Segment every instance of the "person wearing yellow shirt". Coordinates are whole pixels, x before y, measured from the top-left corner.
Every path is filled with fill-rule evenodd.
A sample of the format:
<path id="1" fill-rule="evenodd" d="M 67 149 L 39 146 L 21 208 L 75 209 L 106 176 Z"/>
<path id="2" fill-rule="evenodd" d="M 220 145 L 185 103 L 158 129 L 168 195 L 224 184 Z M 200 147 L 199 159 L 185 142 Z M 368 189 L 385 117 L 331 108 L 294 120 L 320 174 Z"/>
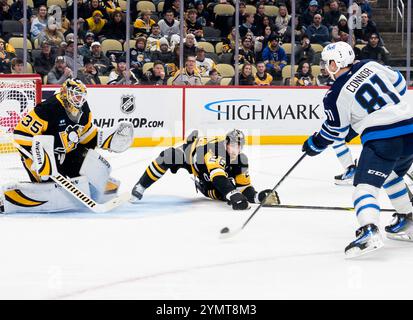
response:
<path id="1" fill-rule="evenodd" d="M 273 78 L 270 74 L 266 72 L 266 67 L 264 62 L 258 62 L 256 66 L 257 66 L 257 72 L 255 76 L 255 84 L 259 86 L 266 86 L 271 85 Z"/>
<path id="2" fill-rule="evenodd" d="M 101 11 L 99 10 L 95 10 L 90 18 L 86 19 L 87 27 L 88 25 L 87 29 L 96 35 L 98 35 L 100 33 L 107 22 L 107 20 L 105 19 L 103 19 L 103 15 Z"/>

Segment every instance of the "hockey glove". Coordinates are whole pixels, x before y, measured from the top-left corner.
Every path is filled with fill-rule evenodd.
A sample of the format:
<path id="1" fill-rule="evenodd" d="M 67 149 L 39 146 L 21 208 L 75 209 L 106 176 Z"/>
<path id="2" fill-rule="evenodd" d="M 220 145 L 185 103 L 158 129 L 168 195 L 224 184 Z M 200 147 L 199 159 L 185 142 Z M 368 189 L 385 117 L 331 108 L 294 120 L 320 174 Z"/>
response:
<path id="1" fill-rule="evenodd" d="M 235 210 L 244 210 L 249 209 L 249 203 L 247 199 L 243 194 L 236 190 L 232 191 L 225 197 L 229 200 L 229 204 L 233 206 L 231 207 Z"/>
<path id="2" fill-rule="evenodd" d="M 280 200 L 277 192 L 275 191 L 271 192 L 273 191 L 271 189 L 267 189 L 262 191 L 257 194 L 258 199 L 258 203 L 260 203 L 265 200 L 265 203 L 262 204 L 266 205 L 276 205 L 280 204 Z"/>
<path id="3" fill-rule="evenodd" d="M 319 154 L 325 150 L 327 148 L 325 147 L 318 147 L 314 141 L 314 137 L 315 137 L 317 133 L 312 136 L 309 137 L 304 143 L 302 147 L 302 151 L 306 153 L 307 155 L 311 156 L 315 156 Z"/>

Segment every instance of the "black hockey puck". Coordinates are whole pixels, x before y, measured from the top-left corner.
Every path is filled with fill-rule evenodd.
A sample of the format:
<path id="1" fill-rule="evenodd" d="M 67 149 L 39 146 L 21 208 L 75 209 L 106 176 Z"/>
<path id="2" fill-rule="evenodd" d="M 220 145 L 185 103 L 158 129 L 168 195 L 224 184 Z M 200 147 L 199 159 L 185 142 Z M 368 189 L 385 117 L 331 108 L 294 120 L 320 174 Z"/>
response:
<path id="1" fill-rule="evenodd" d="M 221 231 L 221 234 L 228 233 L 230 232 L 228 231 L 230 231 L 228 227 L 224 227 Z"/>

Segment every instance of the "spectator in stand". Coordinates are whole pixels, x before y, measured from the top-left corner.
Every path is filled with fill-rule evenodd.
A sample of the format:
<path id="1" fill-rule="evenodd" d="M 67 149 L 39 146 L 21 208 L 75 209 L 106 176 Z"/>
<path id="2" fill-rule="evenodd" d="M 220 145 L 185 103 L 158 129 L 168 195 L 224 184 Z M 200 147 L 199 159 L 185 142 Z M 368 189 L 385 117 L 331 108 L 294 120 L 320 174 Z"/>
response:
<path id="1" fill-rule="evenodd" d="M 38 14 L 33 20 L 31 26 L 31 37 L 32 41 L 38 37 L 41 31 L 45 29 L 47 25 L 47 8 L 45 5 L 41 5 L 38 10 Z"/>
<path id="2" fill-rule="evenodd" d="M 67 42 L 67 46 L 65 52 L 65 57 L 67 66 L 72 70 L 74 70 L 74 66 L 76 62 L 77 69 L 75 70 L 81 70 L 79 69 L 83 68 L 83 56 L 79 55 L 77 55 L 75 59 L 74 54 L 74 43 L 71 39 Z"/>
<path id="3" fill-rule="evenodd" d="M 311 0 L 309 3 L 307 10 L 303 13 L 302 17 L 303 19 L 302 21 L 304 26 L 307 27 L 311 25 L 313 23 L 315 14 L 319 14 L 321 17 L 322 12 L 319 8 L 318 3 L 319 2 L 315 0 Z"/>
<path id="4" fill-rule="evenodd" d="M 197 14 L 198 18 L 197 19 L 198 21 L 203 27 L 207 26 L 214 27 L 214 16 L 207 11 L 209 10 L 206 9 L 202 0 L 195 0 L 194 5 L 195 9 L 197 10 Z"/>
<path id="5" fill-rule="evenodd" d="M 262 22 L 265 30 L 265 27 L 270 26 L 272 30 L 277 31 L 273 22 L 270 18 L 271 17 L 265 16 L 264 15 Z"/>
<path id="6" fill-rule="evenodd" d="M 172 82 L 173 85 L 202 85 L 201 78 L 201 76 L 198 71 L 196 67 L 196 60 L 195 56 L 188 56 L 185 63 L 185 67 L 182 72 L 179 70 L 175 73 L 174 78 Z"/>
<path id="7" fill-rule="evenodd" d="M 361 59 L 371 59 L 381 64 L 386 65 L 388 64 L 388 55 L 385 50 L 384 48 L 379 46 L 379 37 L 377 33 L 372 33 L 370 36 L 368 44 L 364 47 L 362 48 L 361 53 Z"/>
<path id="8" fill-rule="evenodd" d="M 216 66 L 215 62 L 211 59 L 206 57 L 205 50 L 204 48 L 198 47 L 196 50 L 196 66 L 198 71 L 202 77 L 208 77 L 211 70 L 216 68 Z"/>
<path id="9" fill-rule="evenodd" d="M 308 36 L 304 35 L 301 40 L 301 46 L 299 46 L 295 52 L 295 61 L 298 66 L 301 62 L 305 61 L 312 65 L 314 62 L 315 51 L 314 50 L 311 46 L 310 40 Z"/>
<path id="10" fill-rule="evenodd" d="M 260 61 L 261 59 L 262 61 L 262 52 L 264 48 L 268 46 L 268 40 L 270 37 L 275 35 L 275 33 L 270 26 L 266 26 L 263 35 L 255 38 L 254 47 L 254 51 L 256 56 L 256 60 Z"/>
<path id="11" fill-rule="evenodd" d="M 184 59 L 186 60 L 188 56 L 196 56 L 196 40 L 194 35 L 192 34 L 187 34 L 185 39 L 184 42 Z"/>
<path id="12" fill-rule="evenodd" d="M 78 71 L 77 78 L 78 78 L 85 84 L 101 84 L 98 71 L 94 65 L 93 61 L 88 58 L 85 58 L 84 61 L 84 68 L 83 68 Z"/>
<path id="13" fill-rule="evenodd" d="M 11 16 L 12 20 L 21 21 L 19 22 L 24 23 L 24 19 L 23 18 L 24 14 L 23 9 L 23 0 L 16 0 L 16 1 L 12 3 L 10 7 L 9 12 Z M 32 11 L 31 7 L 28 6 L 27 9 L 27 18 L 31 20 L 32 16 Z"/>
<path id="14" fill-rule="evenodd" d="M 174 17 L 179 17 L 180 11 L 180 0 L 165 0 L 164 5 L 163 11 L 163 15 L 164 17 L 167 12 L 168 11 L 172 11 L 174 15 Z"/>
<path id="15" fill-rule="evenodd" d="M 341 15 L 339 19 L 338 24 L 337 26 L 339 31 L 344 32 L 348 34 L 349 34 L 348 20 L 347 19 L 345 15 Z"/>
<path id="16" fill-rule="evenodd" d="M 174 19 L 174 13 L 172 10 L 168 10 L 165 14 L 163 19 L 158 22 L 159 27 L 160 25 L 161 35 L 166 37 L 169 39 L 173 36 L 171 35 L 179 34 L 180 32 L 179 20 Z"/>
<path id="17" fill-rule="evenodd" d="M 141 13 L 140 18 L 136 19 L 135 23 L 134 24 L 134 33 L 135 37 L 147 36 L 149 35 L 151 31 L 151 27 L 156 24 L 155 20 L 151 19 L 151 14 L 152 14 L 150 10 L 143 10 Z"/>
<path id="18" fill-rule="evenodd" d="M 257 63 L 257 72 L 255 76 L 255 85 L 262 86 L 267 86 L 271 85 L 272 81 L 273 81 L 273 77 L 266 71 L 266 67 L 264 62 L 261 61 Z"/>
<path id="19" fill-rule="evenodd" d="M 279 9 L 279 11 L 275 19 L 275 25 L 277 32 L 280 37 L 283 37 L 287 30 L 288 25 L 291 18 L 291 17 L 288 13 L 287 7 L 283 4 L 280 4 Z"/>
<path id="20" fill-rule="evenodd" d="M 173 61 L 174 57 L 173 53 L 171 51 L 168 40 L 165 38 L 161 38 L 159 41 L 159 51 L 156 51 L 152 52 L 151 56 L 151 60 L 154 61 L 160 61 L 164 64 L 170 63 Z"/>
<path id="21" fill-rule="evenodd" d="M 146 51 L 151 52 L 160 51 L 160 40 L 162 37 L 159 25 L 158 24 L 154 24 L 151 28 L 151 32 L 146 42 Z"/>
<path id="22" fill-rule="evenodd" d="M 6 42 L 2 39 L 0 39 L 0 73 L 10 73 L 11 71 L 11 59 L 15 58 L 14 57 L 14 54 L 12 54 L 6 50 Z"/>
<path id="23" fill-rule="evenodd" d="M 216 69 L 212 69 L 209 73 L 210 80 L 207 81 L 205 85 L 210 86 L 219 86 L 221 82 L 222 78 L 219 74 L 217 70 Z"/>
<path id="24" fill-rule="evenodd" d="M 91 32 L 87 32 L 84 38 L 84 45 L 80 48 L 78 50 L 78 54 L 82 55 L 85 58 L 90 58 L 91 56 L 91 44 L 94 42 L 95 38 L 93 33 Z"/>
<path id="25" fill-rule="evenodd" d="M 309 63 L 304 61 L 298 67 L 297 72 L 294 77 L 292 85 L 295 86 L 314 86 L 316 83 L 315 78 L 312 74 L 311 67 Z"/>
<path id="26" fill-rule="evenodd" d="M 8 20 L 12 20 L 12 17 L 9 11 L 10 10 L 10 6 L 8 5 L 7 0 L 1 0 L 0 3 L 0 21 Z M 0 26 L 0 33 L 1 31 L 1 24 Z"/>
<path id="27" fill-rule="evenodd" d="M 231 32 L 224 40 L 223 38 L 223 43 L 222 52 L 224 53 L 228 53 L 233 52 L 233 51 L 235 47 L 235 34 L 236 30 L 235 27 L 233 27 Z"/>
<path id="28" fill-rule="evenodd" d="M 70 20 L 66 18 L 66 9 L 62 10 L 61 22 L 59 30 L 60 31 L 64 34 L 66 33 L 71 26 L 72 25 Z M 79 20 L 77 21 L 80 26 L 81 22 L 81 21 Z M 83 33 L 82 36 L 83 38 Z"/>
<path id="29" fill-rule="evenodd" d="M 94 12 L 96 11 L 100 11 L 100 12 L 104 18 L 108 17 L 108 16 L 104 7 L 100 4 L 99 0 L 88 0 L 88 5 L 87 3 L 86 9 L 84 13 L 85 17 L 85 21 L 88 18 L 92 17 Z"/>
<path id="30" fill-rule="evenodd" d="M 77 15 L 80 22 L 84 22 L 86 18 L 90 17 L 89 13 L 89 9 L 88 4 L 83 2 L 83 0 L 77 0 Z M 66 16 L 71 22 L 74 18 L 74 4 L 72 3 L 71 5 L 67 7 L 67 12 Z M 92 13 L 91 11 L 90 14 Z"/>
<path id="31" fill-rule="evenodd" d="M 109 75 L 108 84 L 125 84 L 127 83 L 126 78 L 129 73 L 129 79 L 131 84 L 139 84 L 139 81 L 134 72 L 130 71 L 128 72 L 126 69 L 126 61 L 124 57 L 120 57 L 118 60 L 117 67 L 113 70 L 111 71 Z"/>
<path id="32" fill-rule="evenodd" d="M 57 30 L 58 27 L 56 21 L 54 17 L 49 17 L 47 26 L 44 30 L 39 33 L 38 39 L 39 43 L 44 43 L 42 42 L 46 41 L 50 43 L 55 47 L 59 47 L 62 42 L 64 42 L 64 36 L 61 32 Z"/>
<path id="33" fill-rule="evenodd" d="M 105 10 L 106 13 L 108 17 L 112 16 L 115 12 L 121 12 L 121 9 L 118 0 L 104 0 L 103 2 Z"/>
<path id="34" fill-rule="evenodd" d="M 257 32 L 259 35 L 263 35 L 265 27 L 263 21 L 264 17 L 266 16 L 265 13 L 265 8 L 264 4 L 258 4 L 256 13 L 254 16 L 254 22 L 257 28 Z"/>
<path id="35" fill-rule="evenodd" d="M 258 30 L 256 26 L 254 24 L 254 14 L 251 13 L 247 13 L 245 16 L 245 21 L 239 28 L 239 33 L 241 37 L 245 37 L 248 32 L 250 32 L 254 34 L 254 36 L 258 35 Z"/>
<path id="36" fill-rule="evenodd" d="M 333 26 L 337 26 L 341 15 L 339 8 L 339 4 L 337 0 L 332 0 L 329 4 L 329 8 L 330 10 L 325 14 L 323 23 L 329 28 Z"/>
<path id="37" fill-rule="evenodd" d="M 301 22 L 302 20 L 301 16 L 297 16 L 296 15 L 294 32 L 295 36 L 295 42 L 298 43 L 306 31 L 306 29 Z M 291 38 L 292 34 L 291 33 L 291 28 L 292 20 L 291 18 L 288 24 L 287 29 L 284 35 L 283 40 L 284 43 L 291 43 Z"/>
<path id="38" fill-rule="evenodd" d="M 251 64 L 255 64 L 255 54 L 253 50 L 254 49 L 253 45 L 253 41 L 251 37 L 247 36 L 246 36 L 241 39 L 241 45 L 239 51 L 239 59 L 238 64 L 243 64 L 247 62 Z M 233 65 L 235 62 L 234 60 L 235 56 L 235 52 L 234 55 L 232 59 Z"/>
<path id="39" fill-rule="evenodd" d="M 354 28 L 354 35 L 357 41 L 357 43 L 362 44 L 367 44 L 369 39 L 370 35 L 374 33 L 379 35 L 376 25 L 373 21 L 369 19 L 367 13 L 363 13 L 361 16 L 361 29 L 356 28 L 355 30 Z"/>
<path id="40" fill-rule="evenodd" d="M 142 84 L 147 85 L 156 85 L 154 86 L 162 85 L 166 85 L 167 83 L 167 79 L 165 69 L 163 63 L 159 61 L 156 61 L 151 69 L 147 70 L 149 71 L 143 75 L 143 80 Z"/>
<path id="41" fill-rule="evenodd" d="M 94 68 L 98 71 L 98 75 L 107 75 L 112 67 L 112 64 L 109 58 L 105 56 L 102 50 L 101 45 L 100 43 L 96 41 L 91 44 L 91 53 L 90 58 L 86 58 L 85 57 L 86 61 L 90 61 L 94 66 Z"/>
<path id="42" fill-rule="evenodd" d="M 239 21 L 240 25 L 246 21 L 247 16 L 246 7 L 246 3 L 242 1 L 240 1 L 239 6 Z M 235 25 L 235 12 L 233 18 L 233 22 Z M 230 2 L 228 3 L 227 1 L 227 3 L 232 5 L 235 6 L 235 4 Z"/>
<path id="43" fill-rule="evenodd" d="M 273 36 L 269 38 L 268 46 L 263 50 L 262 57 L 264 62 L 266 66 L 267 71 L 272 75 L 274 80 L 278 80 L 282 79 L 282 70 L 287 63 L 287 56 L 284 49 L 279 45 L 279 37 Z"/>
<path id="44" fill-rule="evenodd" d="M 252 74 L 252 65 L 248 63 L 245 63 L 242 67 L 239 76 L 239 85 L 242 86 L 251 86 L 255 84 L 255 80 L 253 75 Z M 235 76 L 234 76 L 231 81 L 230 85 L 235 85 Z"/>
<path id="45" fill-rule="evenodd" d="M 322 59 L 320 62 L 320 74 L 317 76 L 316 81 L 316 85 L 319 86 L 330 86 L 334 83 L 334 79 L 332 79 L 330 75 L 326 69 L 325 63 Z"/>
<path id="46" fill-rule="evenodd" d="M 92 15 L 92 16 L 86 19 L 86 26 L 85 26 L 87 30 L 93 33 L 97 36 L 101 35 L 101 33 L 104 27 L 107 22 L 107 20 L 103 18 L 103 13 L 99 10 L 95 10 Z"/>
<path id="47" fill-rule="evenodd" d="M 326 46 L 329 42 L 330 44 L 330 37 L 328 28 L 322 24 L 322 16 L 319 14 L 315 14 L 313 23 L 307 28 L 306 33 L 312 43 L 321 44 L 319 45 Z"/>
<path id="48" fill-rule="evenodd" d="M 103 36 L 108 39 L 113 39 L 117 40 L 123 44 L 125 42 L 126 36 L 126 23 L 121 19 L 123 19 L 122 14 L 120 11 L 115 11 L 111 14 L 111 18 L 110 20 L 104 27 L 102 33 Z"/>
<path id="49" fill-rule="evenodd" d="M 50 71 L 47 76 L 47 84 L 61 84 L 69 78 L 73 77 L 73 73 L 71 69 L 67 66 L 65 57 L 63 56 L 59 56 L 55 59 L 55 63 L 54 66 Z"/>
<path id="50" fill-rule="evenodd" d="M 35 58 L 34 63 L 34 68 L 35 70 L 42 78 L 50 72 L 54 65 L 55 59 L 56 59 L 56 55 L 52 50 L 52 48 L 49 42 L 45 41 L 41 43 L 41 51 L 40 56 Z"/>
<path id="51" fill-rule="evenodd" d="M 144 64 L 151 61 L 151 57 L 149 52 L 147 51 L 146 50 L 146 38 L 141 36 L 136 40 L 135 47 L 130 49 L 130 61 L 131 67 L 141 71 L 143 67 Z"/>
<path id="52" fill-rule="evenodd" d="M 24 74 L 24 63 L 22 59 L 15 57 L 11 59 L 11 73 L 14 74 Z"/>
<path id="53" fill-rule="evenodd" d="M 187 32 L 193 34 L 195 37 L 197 41 L 203 41 L 203 29 L 202 25 L 197 19 L 197 10 L 195 9 L 189 9 L 187 12 L 187 18 L 185 21 L 187 29 Z"/>

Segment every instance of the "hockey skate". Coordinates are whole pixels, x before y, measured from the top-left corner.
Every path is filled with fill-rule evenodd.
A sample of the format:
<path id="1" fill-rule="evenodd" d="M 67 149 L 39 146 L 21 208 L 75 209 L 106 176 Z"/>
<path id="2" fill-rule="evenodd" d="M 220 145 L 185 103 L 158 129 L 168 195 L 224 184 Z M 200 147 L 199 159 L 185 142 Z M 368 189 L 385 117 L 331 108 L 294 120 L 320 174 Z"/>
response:
<path id="1" fill-rule="evenodd" d="M 386 235 L 388 239 L 406 241 L 413 241 L 413 224 L 412 213 L 406 214 L 402 214 L 397 213 L 393 214 L 394 219 L 389 225 L 385 227 Z"/>
<path id="2" fill-rule="evenodd" d="M 142 199 L 145 188 L 139 183 L 138 183 L 133 187 L 131 197 L 129 201 L 131 203 L 137 203 Z"/>
<path id="3" fill-rule="evenodd" d="M 334 178 L 335 180 L 335 184 L 338 185 L 350 185 L 353 183 L 353 179 L 356 171 L 356 163 L 352 165 L 351 165 L 347 168 L 343 174 L 335 176 Z"/>
<path id="4" fill-rule="evenodd" d="M 345 254 L 346 258 L 354 258 L 362 255 L 376 250 L 382 247 L 384 244 L 378 228 L 378 227 L 373 224 L 369 224 L 360 228 L 356 232 L 356 239 L 348 245 L 345 249 Z"/>

